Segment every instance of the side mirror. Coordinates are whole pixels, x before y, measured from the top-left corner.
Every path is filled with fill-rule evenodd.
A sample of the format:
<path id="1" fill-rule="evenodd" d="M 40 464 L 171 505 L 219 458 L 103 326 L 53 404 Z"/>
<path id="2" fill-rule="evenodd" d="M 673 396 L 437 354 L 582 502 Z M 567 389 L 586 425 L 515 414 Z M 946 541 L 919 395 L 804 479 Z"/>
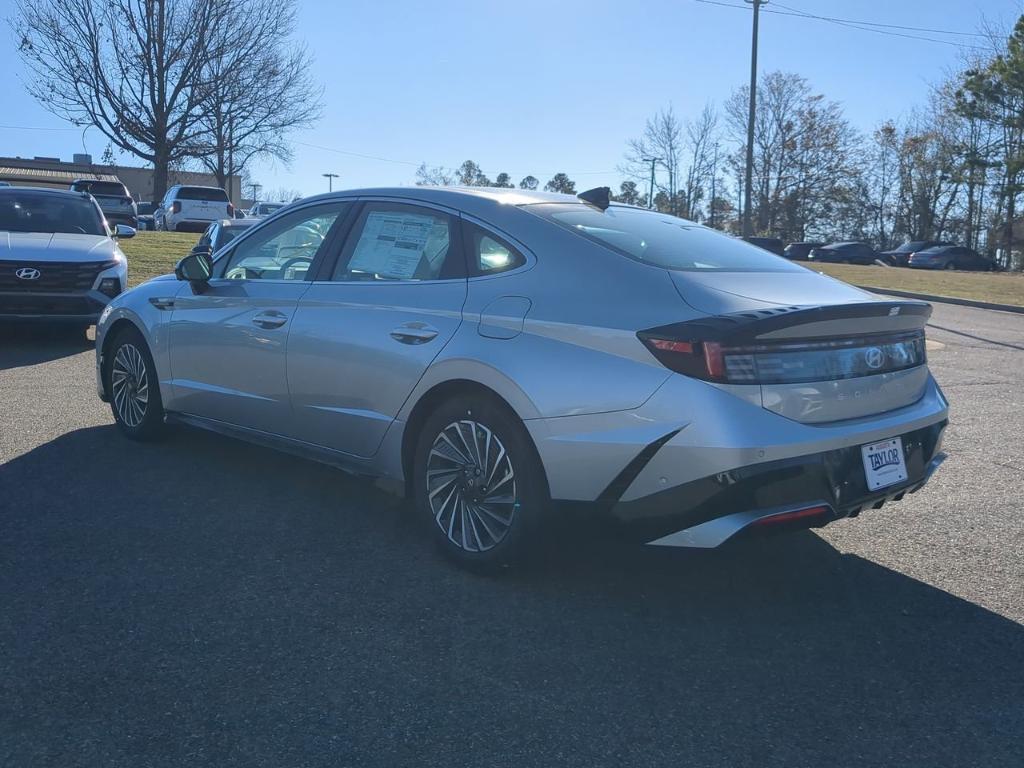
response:
<path id="1" fill-rule="evenodd" d="M 191 282 L 194 293 L 201 293 L 205 291 L 205 287 L 212 274 L 212 264 L 211 251 L 208 246 L 196 246 L 189 254 L 178 262 L 175 268 L 175 275 L 178 280 Z"/>
<path id="2" fill-rule="evenodd" d="M 129 239 L 135 236 L 137 231 L 135 228 L 122 224 L 116 224 L 114 230 L 113 237 L 117 239 Z"/>

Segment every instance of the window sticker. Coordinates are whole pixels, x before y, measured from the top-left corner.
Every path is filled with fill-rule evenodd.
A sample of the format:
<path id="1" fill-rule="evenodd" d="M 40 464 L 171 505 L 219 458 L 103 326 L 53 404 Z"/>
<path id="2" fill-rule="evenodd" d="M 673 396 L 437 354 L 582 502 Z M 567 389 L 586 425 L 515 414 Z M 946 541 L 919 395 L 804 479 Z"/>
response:
<path id="1" fill-rule="evenodd" d="M 367 217 L 363 230 L 348 266 L 348 271 L 372 274 L 385 279 L 432 279 L 438 276 L 449 246 L 449 234 L 447 222 L 434 216 L 411 213 L 372 211 Z"/>

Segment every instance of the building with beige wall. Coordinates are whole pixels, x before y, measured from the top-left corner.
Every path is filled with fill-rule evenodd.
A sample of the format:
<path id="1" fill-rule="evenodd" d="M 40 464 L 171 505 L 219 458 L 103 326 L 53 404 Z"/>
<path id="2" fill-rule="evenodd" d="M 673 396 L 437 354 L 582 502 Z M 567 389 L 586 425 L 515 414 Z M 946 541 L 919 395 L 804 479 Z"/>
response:
<path id="1" fill-rule="evenodd" d="M 153 168 L 96 164 L 88 154 L 75 154 L 70 162 L 51 157 L 35 157 L 30 159 L 17 157 L 0 157 L 0 180 L 16 186 L 34 186 L 58 189 L 68 189 L 73 181 L 80 178 L 92 178 L 104 180 L 121 180 L 135 201 L 153 201 Z M 168 187 L 178 184 L 186 184 L 202 186 L 219 186 L 213 174 L 171 170 L 169 174 Z M 227 192 L 232 202 L 237 206 L 243 203 L 240 177 L 232 175 Z"/>

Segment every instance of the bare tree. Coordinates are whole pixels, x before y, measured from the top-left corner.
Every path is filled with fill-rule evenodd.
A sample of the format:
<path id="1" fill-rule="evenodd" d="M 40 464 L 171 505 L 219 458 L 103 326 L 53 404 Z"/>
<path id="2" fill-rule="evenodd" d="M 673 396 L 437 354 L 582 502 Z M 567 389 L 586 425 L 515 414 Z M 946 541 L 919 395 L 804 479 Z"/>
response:
<path id="1" fill-rule="evenodd" d="M 197 154 L 196 138 L 204 113 L 202 105 L 207 92 L 205 79 L 209 63 L 223 56 L 215 30 L 236 24 L 236 8 L 227 0 L 18 0 L 11 24 L 19 39 L 19 51 L 30 72 L 28 91 L 49 111 L 78 125 L 93 124 L 118 148 L 154 165 L 154 198 L 164 195 L 170 165 Z"/>
<path id="2" fill-rule="evenodd" d="M 655 176 L 655 190 L 651 190 L 652 197 L 656 195 L 656 191 L 664 193 L 663 199 L 666 212 L 677 213 L 678 202 L 677 197 L 678 178 L 683 148 L 682 127 L 671 105 L 666 109 L 661 110 L 646 121 L 642 137 L 628 140 L 624 166 L 619 167 L 622 173 L 635 181 L 649 183 L 650 159 L 654 158 L 665 174 Z M 664 183 L 659 179 L 666 178 Z"/>
<path id="3" fill-rule="evenodd" d="M 702 218 L 701 210 L 705 197 L 710 195 L 710 191 L 717 169 L 717 114 L 712 104 L 707 104 L 696 119 L 688 120 L 685 127 L 687 155 L 687 165 L 681 191 L 682 205 L 678 215 L 698 221 Z"/>
<path id="4" fill-rule="evenodd" d="M 216 177 L 219 185 L 226 188 L 230 177 L 241 174 L 254 159 L 274 159 L 288 165 L 293 154 L 286 136 L 292 131 L 311 126 L 320 115 L 322 90 L 310 77 L 311 58 L 303 46 L 287 42 L 295 27 L 295 0 L 249 0 L 245 6 L 245 22 L 225 25 L 212 33 L 213 48 L 221 55 L 210 56 L 203 69 L 201 109 L 203 117 L 196 128 L 200 135 L 196 158 L 202 166 Z"/>
<path id="5" fill-rule="evenodd" d="M 416 185 L 421 186 L 452 186 L 455 182 L 455 177 L 454 172 L 442 166 L 429 167 L 426 163 L 421 163 L 416 172 Z"/>

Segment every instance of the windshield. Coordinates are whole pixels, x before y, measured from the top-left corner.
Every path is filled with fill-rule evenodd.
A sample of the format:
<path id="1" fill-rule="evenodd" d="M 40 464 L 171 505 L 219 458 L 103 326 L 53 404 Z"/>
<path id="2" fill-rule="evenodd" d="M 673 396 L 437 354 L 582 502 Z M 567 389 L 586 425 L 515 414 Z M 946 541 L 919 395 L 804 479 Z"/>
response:
<path id="1" fill-rule="evenodd" d="M 94 202 L 90 199 L 71 195 L 21 191 L 14 192 L 12 188 L 0 195 L 0 231 L 24 233 L 49 233 L 107 235 L 105 224 Z"/>
<path id="2" fill-rule="evenodd" d="M 584 237 L 602 244 L 636 261 L 676 271 L 733 271 L 768 272 L 803 271 L 799 267 L 759 247 L 690 221 L 652 211 L 627 207 L 613 206 L 604 211 L 582 204 L 556 204 L 524 205 L 524 210 L 540 215 Z"/>
<path id="3" fill-rule="evenodd" d="M 258 205 L 259 211 L 265 213 L 271 213 L 279 210 L 284 207 L 284 204 L 263 203 Z"/>
<path id="4" fill-rule="evenodd" d="M 228 198 L 226 193 L 223 189 L 206 187 L 181 187 L 176 194 L 177 199 L 187 200 L 208 201 L 227 202 Z"/>
<path id="5" fill-rule="evenodd" d="M 85 180 L 76 182 L 72 186 L 73 190 L 79 192 L 87 192 L 97 197 L 128 197 L 127 191 L 123 184 L 116 182 L 112 182 Z"/>

